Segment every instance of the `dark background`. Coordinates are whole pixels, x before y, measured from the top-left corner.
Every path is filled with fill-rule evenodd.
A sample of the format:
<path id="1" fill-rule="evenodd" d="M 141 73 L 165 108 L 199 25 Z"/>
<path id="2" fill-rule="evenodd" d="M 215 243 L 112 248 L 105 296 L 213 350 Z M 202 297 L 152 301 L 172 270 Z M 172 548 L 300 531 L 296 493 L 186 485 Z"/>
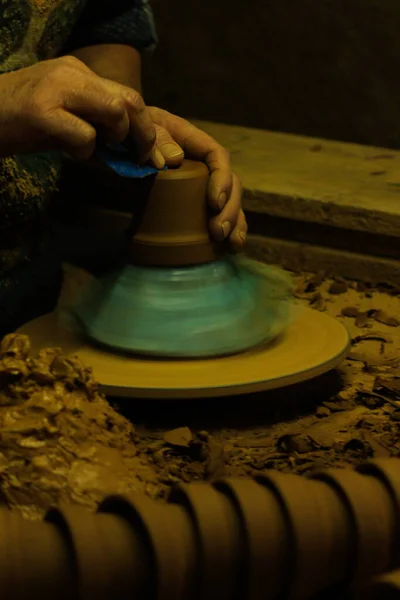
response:
<path id="1" fill-rule="evenodd" d="M 261 128 L 399 148 L 400 144 L 400 0 L 153 0 L 160 39 L 159 46 L 145 70 L 145 92 L 147 103 L 160 106 L 183 116 Z"/>

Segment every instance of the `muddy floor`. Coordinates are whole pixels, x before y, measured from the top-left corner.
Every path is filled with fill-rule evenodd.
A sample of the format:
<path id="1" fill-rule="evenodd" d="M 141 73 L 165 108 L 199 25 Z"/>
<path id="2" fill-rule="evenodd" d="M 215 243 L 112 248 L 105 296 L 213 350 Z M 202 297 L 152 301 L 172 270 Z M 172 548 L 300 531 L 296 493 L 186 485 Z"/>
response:
<path id="1" fill-rule="evenodd" d="M 44 352 L 36 357 L 30 356 L 27 340 L 13 336 L 3 341 L 0 358 L 0 492 L 3 501 L 29 518 L 40 518 L 49 506 L 67 501 L 93 510 L 104 495 L 116 492 L 142 491 L 152 497 L 165 498 L 171 486 L 180 482 L 203 480 L 211 481 L 224 476 L 252 476 L 272 469 L 304 475 L 314 469 L 351 466 L 371 457 L 400 456 L 400 298 L 396 290 L 383 287 L 379 289 L 355 282 L 325 280 L 322 274 L 296 275 L 296 296 L 303 302 L 340 319 L 347 325 L 352 337 L 351 353 L 341 368 L 308 383 L 264 394 L 197 401 L 161 402 L 103 399 L 87 367 L 59 352 Z"/>

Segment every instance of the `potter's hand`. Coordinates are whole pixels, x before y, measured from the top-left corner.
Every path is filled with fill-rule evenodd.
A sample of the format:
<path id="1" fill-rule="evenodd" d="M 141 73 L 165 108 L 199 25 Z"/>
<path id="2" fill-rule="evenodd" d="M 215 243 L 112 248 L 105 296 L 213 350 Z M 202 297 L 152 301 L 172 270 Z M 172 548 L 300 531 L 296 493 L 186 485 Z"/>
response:
<path id="1" fill-rule="evenodd" d="M 188 158 L 196 159 L 206 163 L 210 171 L 209 198 L 210 205 L 218 212 L 218 216 L 213 217 L 210 224 L 211 231 L 217 242 L 228 238 L 234 250 L 238 250 L 244 245 L 247 231 L 247 225 L 242 206 L 242 188 L 236 175 L 232 174 L 228 152 L 207 134 L 185 120 L 158 108 L 148 107 L 149 112 L 156 127 L 156 146 L 163 155 L 168 166 L 178 166 L 186 154 Z"/>
<path id="2" fill-rule="evenodd" d="M 146 161 L 153 158 L 155 135 L 155 127 L 140 94 L 130 88 L 100 77 L 94 73 L 77 58 L 69 56 L 47 61 L 13 72 L 0 75 L 0 157 L 17 153 L 42 151 L 52 149 L 61 149 L 77 159 L 87 159 L 94 153 L 97 135 L 107 142 L 121 142 L 130 134 L 135 141 L 139 157 Z"/>

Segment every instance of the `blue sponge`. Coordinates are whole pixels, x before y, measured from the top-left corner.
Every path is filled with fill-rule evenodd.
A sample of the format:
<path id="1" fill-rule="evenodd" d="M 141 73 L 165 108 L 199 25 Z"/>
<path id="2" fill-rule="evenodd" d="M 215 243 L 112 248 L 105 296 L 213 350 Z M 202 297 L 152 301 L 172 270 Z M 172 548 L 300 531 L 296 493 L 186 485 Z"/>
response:
<path id="1" fill-rule="evenodd" d="M 147 165 L 142 166 L 135 163 L 132 159 L 132 154 L 124 144 L 110 144 L 110 145 L 98 147 L 96 150 L 96 156 L 116 173 L 121 177 L 130 178 L 144 178 L 152 175 L 156 175 L 159 171 L 157 168 Z M 167 170 L 165 166 L 163 170 Z"/>

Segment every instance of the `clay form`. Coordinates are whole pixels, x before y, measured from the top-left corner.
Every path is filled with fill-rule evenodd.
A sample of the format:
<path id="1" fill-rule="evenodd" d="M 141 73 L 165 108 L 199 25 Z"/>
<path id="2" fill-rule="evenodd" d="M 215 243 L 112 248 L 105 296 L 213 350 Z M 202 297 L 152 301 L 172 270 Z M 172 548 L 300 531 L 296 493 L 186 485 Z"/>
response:
<path id="1" fill-rule="evenodd" d="M 0 590 L 1 598 L 13 600 L 23 600 L 29 598 L 40 598 L 44 600 L 53 600 L 57 598 L 64 600 L 74 597 L 75 587 L 73 563 L 61 536 L 55 528 L 50 525 L 34 521 L 24 521 L 19 515 L 4 508 L 0 508 L 0 527 L 1 531 L 0 542 Z"/>
<path id="2" fill-rule="evenodd" d="M 109 497 L 101 504 L 97 514 L 70 507 L 50 511 L 46 522 L 27 522 L 14 513 L 4 510 L 0 511 L 2 533 L 0 547 L 0 590 L 8 600 L 20 600 L 32 597 L 71 600 L 93 598 L 108 600 L 135 598 L 151 598 L 155 600 L 217 600 L 248 600 L 288 598 L 299 600 L 312 597 L 334 587 L 341 590 L 340 597 L 363 590 L 370 580 L 377 577 L 361 597 L 376 598 L 378 590 L 390 597 L 398 597 L 400 579 L 397 571 L 384 576 L 388 564 L 393 564 L 393 517 L 397 509 L 396 500 L 400 487 L 389 474 L 400 469 L 400 461 L 392 459 L 383 465 L 364 467 L 374 475 L 363 475 L 347 470 L 334 470 L 318 473 L 311 479 L 271 472 L 255 481 L 243 479 L 225 479 L 210 485 L 202 483 L 179 486 L 165 504 L 139 495 Z M 383 472 L 394 490 L 381 482 Z"/>
<path id="3" fill-rule="evenodd" d="M 181 504 L 191 516 L 197 540 L 198 553 L 196 558 L 197 568 L 196 576 L 199 596 L 202 600 L 228 600 L 233 597 L 235 591 L 240 584 L 241 572 L 238 568 L 240 564 L 240 558 L 237 553 L 240 546 L 240 530 L 233 507 L 227 499 L 207 484 L 199 483 L 188 485 L 181 485 L 170 495 L 170 502 Z"/>
<path id="4" fill-rule="evenodd" d="M 63 534 L 73 553 L 76 572 L 77 594 L 80 600 L 105 600 L 113 595 L 122 600 L 132 598 L 136 590 L 133 585 L 133 581 L 130 575 L 133 564 L 137 564 L 139 559 L 135 549 L 134 533 L 129 530 L 122 519 L 117 516 L 105 514 L 99 515 L 97 519 L 90 518 L 90 513 L 85 509 L 79 509 L 68 505 L 52 511 L 47 516 L 47 522 L 55 524 Z"/>
<path id="5" fill-rule="evenodd" d="M 156 598 L 161 599 L 173 598 L 180 600 L 187 597 L 189 583 L 193 575 L 193 566 L 195 562 L 194 547 L 191 524 L 187 514 L 180 507 L 170 506 L 166 507 L 139 495 L 112 497 L 104 501 L 99 510 L 100 514 L 109 513 L 118 514 L 133 531 L 140 534 L 141 548 L 136 557 L 140 560 L 131 562 L 137 566 L 136 579 L 142 580 L 148 587 L 137 586 L 136 595 L 130 597 L 142 597 L 148 593 L 149 587 Z"/>
<path id="6" fill-rule="evenodd" d="M 287 577 L 287 563 L 289 544 L 288 533 L 283 512 L 278 500 L 270 490 L 251 481 L 231 478 L 214 484 L 215 488 L 230 499 L 236 511 L 241 524 L 242 547 L 242 560 L 245 566 L 242 570 L 242 581 L 240 586 L 243 596 L 251 600 L 263 600 L 267 598 L 276 598 L 279 594 L 283 583 Z"/>
<path id="7" fill-rule="evenodd" d="M 238 256 L 227 255 L 228 245 L 224 240 L 217 244 L 210 238 L 209 221 L 212 214 L 207 198 L 209 175 L 207 167 L 202 162 L 184 161 L 181 167 L 160 172 L 152 180 L 142 199 L 137 198 L 137 184 L 131 186 L 125 202 L 131 203 L 133 214 L 131 225 L 121 234 L 119 259 L 113 269 L 92 282 L 80 299 L 70 310 L 78 328 L 88 340 L 120 352 L 145 355 L 179 358 L 204 358 L 239 353 L 274 339 L 284 331 L 291 317 L 292 281 L 286 272 L 248 260 Z"/>
<path id="8" fill-rule="evenodd" d="M 169 169 L 158 174 L 151 189 L 143 214 L 132 239 L 130 251 L 130 260 L 133 264 L 151 266 L 167 266 L 171 267 L 200 264 L 215 260 L 223 252 L 223 248 L 212 241 L 208 232 L 209 212 L 207 208 L 207 190 L 209 174 L 206 165 L 200 162 L 185 160 L 178 169 Z"/>
<path id="9" fill-rule="evenodd" d="M 397 462 L 390 459 L 375 459 L 362 464 L 356 470 L 363 475 L 369 475 L 378 479 L 386 488 L 391 495 L 395 508 L 395 523 L 393 527 L 393 546 L 391 550 L 392 562 L 389 568 L 394 568 L 400 565 L 400 470 Z"/>
<path id="10" fill-rule="evenodd" d="M 290 276 L 270 267 L 259 267 L 260 273 L 254 270 L 252 260 L 250 268 L 243 264 L 244 258 L 231 257 L 201 265 L 172 268 L 143 267 L 128 265 L 91 283 L 77 304 L 70 311 L 72 317 L 87 338 L 117 351 L 139 355 L 162 356 L 178 358 L 200 358 L 233 354 L 243 351 L 274 339 L 285 330 L 292 317 Z"/>
<path id="11" fill-rule="evenodd" d="M 29 335 L 34 352 L 43 347 L 62 347 L 64 352 L 78 355 L 85 363 L 92 366 L 95 378 L 100 382 L 103 391 L 111 396 L 176 399 L 183 399 L 231 395 L 272 389 L 308 380 L 338 366 L 348 351 L 349 336 L 344 326 L 338 321 L 322 313 L 309 309 L 304 309 L 297 320 L 291 324 L 281 339 L 269 345 L 240 354 L 216 359 L 194 360 L 155 360 L 121 355 L 90 345 L 78 335 L 68 330 L 60 321 L 56 313 L 39 318 L 23 326 L 18 332 Z"/>
<path id="12" fill-rule="evenodd" d="M 228 479 L 214 483 L 214 490 L 206 484 L 181 485 L 170 495 L 169 502 L 179 504 L 192 522 L 192 535 L 186 521 L 184 542 L 179 550 L 178 533 L 183 528 L 175 526 L 173 515 L 168 516 L 168 507 L 160 507 L 159 513 L 151 501 L 134 498 L 130 502 L 135 514 L 140 513 L 141 522 L 150 534 L 154 554 L 161 558 L 167 546 L 178 556 L 183 556 L 183 548 L 188 549 L 189 558 L 184 569 L 177 569 L 176 578 L 179 599 L 182 588 L 180 580 L 182 571 L 195 581 L 197 597 L 202 598 L 256 598 L 261 596 L 270 598 L 289 597 L 296 600 L 309 597 L 333 586 L 360 586 L 370 577 L 370 572 L 381 573 L 393 558 L 385 550 L 392 547 L 393 532 L 390 527 L 395 507 L 392 494 L 377 480 L 349 471 L 327 471 L 316 475 L 314 480 L 271 472 L 255 481 Z M 371 515 L 378 514 L 383 526 L 379 534 L 375 519 L 371 521 Z M 372 558 L 379 553 L 380 547 L 384 554 L 371 569 Z M 174 543 L 164 534 L 166 530 L 177 532 Z M 387 461 L 393 470 L 399 467 L 399 461 Z M 355 547 L 362 550 L 354 553 Z"/>
<path id="13" fill-rule="evenodd" d="M 289 537 L 286 566 L 286 575 L 281 585 L 286 586 L 285 595 L 290 598 L 312 598 L 323 586 L 327 587 L 338 581 L 342 581 L 346 573 L 348 556 L 346 551 L 349 537 L 349 529 L 347 516 L 343 506 L 324 483 L 308 481 L 304 478 L 292 475 L 283 475 L 275 472 L 269 475 L 257 478 L 258 482 L 270 489 L 277 497 L 286 521 L 286 526 Z"/>
<path id="14" fill-rule="evenodd" d="M 379 480 L 369 477 L 364 477 L 353 472 L 345 470 L 333 469 L 321 473 L 313 474 L 314 478 L 327 483 L 341 495 L 348 508 L 348 512 L 351 518 L 353 531 L 351 537 L 354 547 L 349 559 L 354 561 L 353 572 L 350 578 L 351 583 L 355 585 L 364 580 L 388 569 L 392 561 L 393 540 L 395 521 L 395 508 L 390 494 Z"/>

